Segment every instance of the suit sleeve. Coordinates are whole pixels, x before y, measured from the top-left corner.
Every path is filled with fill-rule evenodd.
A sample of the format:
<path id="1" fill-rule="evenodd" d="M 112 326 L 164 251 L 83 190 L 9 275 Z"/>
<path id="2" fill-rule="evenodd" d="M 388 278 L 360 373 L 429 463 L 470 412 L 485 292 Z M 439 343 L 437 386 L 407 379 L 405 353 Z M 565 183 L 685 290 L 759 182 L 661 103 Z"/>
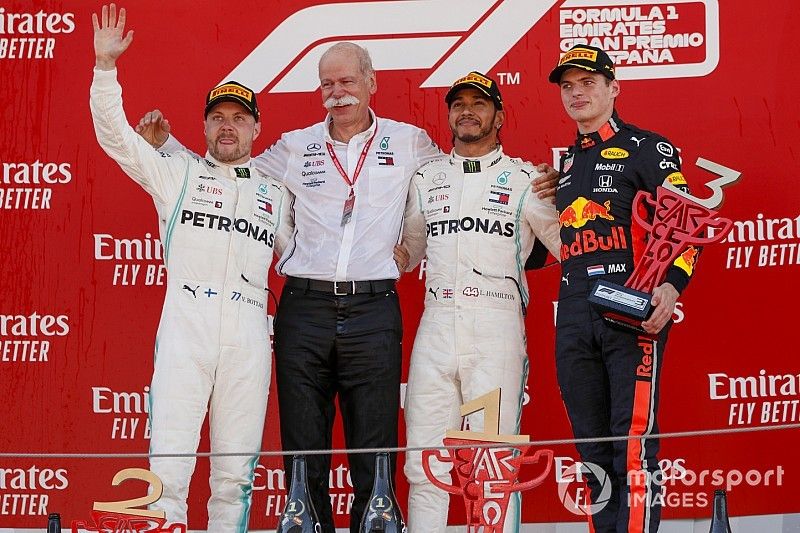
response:
<path id="1" fill-rule="evenodd" d="M 537 238 L 524 266 L 525 270 L 533 270 L 549 266 L 546 262 L 548 254 L 548 248 L 542 240 Z M 563 175 L 564 161 L 572 152 L 569 150 L 561 154 L 558 165 L 559 176 Z M 556 231 L 559 237 L 558 245 L 559 251 L 553 255 L 560 263 L 560 225 L 557 220 L 556 225 Z M 558 219 L 558 214 L 555 210 L 556 220 Z M 556 210 L 554 204 L 552 209 Z"/>
<path id="2" fill-rule="evenodd" d="M 290 145 L 287 138 L 287 134 L 283 134 L 279 140 L 264 152 L 254 158 L 254 163 L 257 169 L 281 182 L 285 182 L 289 161 L 291 157 Z"/>
<path id="3" fill-rule="evenodd" d="M 444 155 L 436 144 L 423 129 L 418 129 L 415 141 L 414 140 L 415 160 L 417 168 L 419 168 L 432 161 L 440 158 Z"/>
<path id="4" fill-rule="evenodd" d="M 557 260 L 560 256 L 560 249 L 561 245 L 560 236 L 560 226 L 558 220 L 558 216 L 555 205 L 546 200 L 542 200 L 536 195 L 531 185 L 527 192 L 528 195 L 525 212 L 525 217 L 533 230 L 538 242 L 540 242 Z M 544 255 L 540 245 L 538 253 Z M 537 251 L 535 243 L 533 253 Z M 532 260 L 531 256 L 528 261 Z M 527 268 L 528 262 L 525 263 Z"/>
<path id="5" fill-rule="evenodd" d="M 173 135 L 169 133 L 167 140 L 158 149 L 159 152 L 167 154 L 176 154 L 184 152 L 192 157 L 196 159 L 200 159 L 200 156 L 187 148 Z"/>
<path id="6" fill-rule="evenodd" d="M 293 213 L 294 197 L 290 191 L 282 184 L 273 179 L 273 185 L 276 189 L 281 191 L 281 200 L 279 203 L 279 209 L 277 219 L 276 241 L 274 249 L 274 252 L 279 259 L 282 255 L 295 232 L 295 227 Z"/>
<path id="7" fill-rule="evenodd" d="M 406 271 L 412 271 L 419 264 L 426 254 L 427 240 L 426 225 L 421 203 L 419 189 L 419 179 L 421 175 L 418 171 L 412 180 L 409 189 L 403 223 L 402 242 L 406 247 L 410 255 L 410 260 Z"/>
<path id="8" fill-rule="evenodd" d="M 105 152 L 120 165 L 124 172 L 138 183 L 152 196 L 161 203 L 168 203 L 178 196 L 191 163 L 187 156 L 175 157 L 157 151 L 135 132 L 128 122 L 123 108 L 122 89 L 118 82 L 116 69 L 107 71 L 95 69 L 90 92 L 90 106 L 96 135 L 99 143 Z"/>

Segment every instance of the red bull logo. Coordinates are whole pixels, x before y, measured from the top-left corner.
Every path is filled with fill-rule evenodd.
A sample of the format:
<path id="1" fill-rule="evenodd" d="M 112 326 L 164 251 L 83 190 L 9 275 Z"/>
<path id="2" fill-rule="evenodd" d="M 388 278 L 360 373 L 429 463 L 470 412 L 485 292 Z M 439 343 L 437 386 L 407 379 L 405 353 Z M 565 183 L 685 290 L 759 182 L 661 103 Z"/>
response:
<path id="1" fill-rule="evenodd" d="M 602 205 L 581 196 L 575 200 L 559 214 L 559 223 L 564 227 L 570 227 L 579 228 L 584 226 L 587 222 L 596 220 L 598 217 L 607 220 L 614 220 L 614 217 L 610 214 L 611 204 L 610 200 L 604 202 Z"/>
<path id="2" fill-rule="evenodd" d="M 636 376 L 644 378 L 652 378 L 654 360 L 653 353 L 653 341 L 646 337 L 640 336 L 638 339 L 638 345 L 641 350 L 641 364 L 638 365 L 636 371 Z"/>
<path id="3" fill-rule="evenodd" d="M 621 226 L 614 226 L 611 231 L 611 235 L 597 235 L 595 231 L 590 229 L 576 232 L 574 242 L 562 244 L 560 254 L 562 262 L 570 258 L 597 251 L 623 250 L 628 248 L 624 230 Z"/>

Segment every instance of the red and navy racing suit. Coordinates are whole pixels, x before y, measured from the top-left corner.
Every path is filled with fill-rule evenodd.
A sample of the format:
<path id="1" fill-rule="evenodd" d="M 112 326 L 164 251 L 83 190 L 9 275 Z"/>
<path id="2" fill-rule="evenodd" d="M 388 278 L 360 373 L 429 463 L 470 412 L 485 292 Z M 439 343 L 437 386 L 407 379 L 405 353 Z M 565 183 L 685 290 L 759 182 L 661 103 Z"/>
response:
<path id="1" fill-rule="evenodd" d="M 581 460 L 601 467 L 609 477 L 600 480 L 592 473 L 585 474 L 591 491 L 594 513 L 590 518 L 595 532 L 656 532 L 660 518 L 659 486 L 653 483 L 653 473 L 658 470 L 657 457 L 658 441 L 645 436 L 657 432 L 656 415 L 662 356 L 670 323 L 656 336 L 648 336 L 610 326 L 587 300 L 591 287 L 601 278 L 623 285 L 644 249 L 646 234 L 632 219 L 633 198 L 641 188 L 654 194 L 657 187 L 667 181 L 680 188 L 686 188 L 676 148 L 662 136 L 623 122 L 615 114 L 596 132 L 579 135 L 575 144 L 562 156 L 556 200 L 560 223 L 562 276 L 557 317 L 556 363 L 560 388 L 576 438 L 635 436 L 632 440 L 577 445 Z M 686 287 L 692 272 L 696 251 L 692 247 L 670 266 L 666 279 L 680 292 Z"/>

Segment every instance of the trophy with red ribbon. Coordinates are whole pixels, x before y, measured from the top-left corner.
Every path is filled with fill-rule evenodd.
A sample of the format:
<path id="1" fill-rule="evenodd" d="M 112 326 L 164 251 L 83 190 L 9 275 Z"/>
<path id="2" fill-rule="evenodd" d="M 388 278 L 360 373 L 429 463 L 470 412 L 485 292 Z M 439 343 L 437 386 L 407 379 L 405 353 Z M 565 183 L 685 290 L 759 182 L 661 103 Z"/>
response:
<path id="1" fill-rule="evenodd" d="M 422 465 L 427 477 L 434 485 L 451 494 L 462 495 L 467 517 L 467 532 L 502 533 L 508 507 L 512 493 L 531 489 L 541 484 L 551 471 L 553 460 L 553 450 L 539 450 L 528 456 L 529 446 L 521 444 L 529 441 L 529 435 L 499 435 L 500 388 L 490 393 L 461 406 L 461 415 L 466 416 L 484 410 L 484 432 L 449 430 L 444 440 L 444 446 L 467 446 L 445 450 L 423 450 L 422 455 Z M 431 469 L 430 461 L 432 457 L 454 469 L 453 484 L 447 484 L 439 480 Z M 535 478 L 522 482 L 518 481 L 521 465 L 542 463 L 542 471 Z M 508 447 L 493 447 L 499 443 L 509 443 Z"/>
<path id="2" fill-rule="evenodd" d="M 186 525 L 181 523 L 167 524 L 164 512 L 159 510 L 141 509 L 137 507 L 154 503 L 160 498 L 163 492 L 163 485 L 160 479 L 152 472 L 139 468 L 129 468 L 118 471 L 112 480 L 112 485 L 116 486 L 129 479 L 135 479 L 147 482 L 150 488 L 149 494 L 143 497 L 126 500 L 110 502 L 94 502 L 92 516 L 92 524 L 87 524 L 81 520 L 73 520 L 71 525 L 73 533 L 77 533 L 82 530 L 101 533 L 113 532 L 150 533 L 186 533 L 187 529 Z"/>
<path id="3" fill-rule="evenodd" d="M 589 296 L 589 301 L 600 308 L 606 320 L 633 330 L 644 332 L 641 323 L 647 319 L 652 311 L 651 296 L 654 289 L 664 281 L 668 268 L 680 257 L 688 269 L 693 267 L 698 246 L 715 243 L 725 238 L 732 226 L 731 220 L 719 216 L 717 211 L 723 200 L 722 188 L 736 182 L 741 177 L 741 173 L 699 157 L 696 165 L 721 176 L 705 185 L 713 191 L 709 198 L 700 199 L 668 183 L 657 188 L 655 199 L 650 192 L 639 191 L 634 199 L 632 210 L 634 218 L 649 234 L 645 249 L 624 286 L 604 280 L 597 281 Z M 641 207 L 652 213 L 652 220 L 645 219 L 640 212 Z"/>
<path id="4" fill-rule="evenodd" d="M 72 522 L 72 529 L 73 533 L 84 531 L 102 533 L 115 532 L 146 533 L 186 533 L 186 526 L 182 524 L 165 525 L 165 518 L 158 518 L 146 517 L 124 513 L 92 511 L 93 524 L 86 524 L 82 521 L 76 520 Z"/>

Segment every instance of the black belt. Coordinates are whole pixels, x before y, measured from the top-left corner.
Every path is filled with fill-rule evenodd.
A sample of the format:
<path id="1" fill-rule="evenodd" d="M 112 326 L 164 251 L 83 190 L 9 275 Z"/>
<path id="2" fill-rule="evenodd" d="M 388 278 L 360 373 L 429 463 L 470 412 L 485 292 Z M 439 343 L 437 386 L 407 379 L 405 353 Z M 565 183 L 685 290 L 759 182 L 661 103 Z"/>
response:
<path id="1" fill-rule="evenodd" d="M 367 281 L 346 281 L 334 282 L 294 277 L 288 276 L 285 283 L 287 287 L 327 293 L 339 296 L 368 293 L 373 294 L 395 289 L 395 280 L 390 279 Z"/>

